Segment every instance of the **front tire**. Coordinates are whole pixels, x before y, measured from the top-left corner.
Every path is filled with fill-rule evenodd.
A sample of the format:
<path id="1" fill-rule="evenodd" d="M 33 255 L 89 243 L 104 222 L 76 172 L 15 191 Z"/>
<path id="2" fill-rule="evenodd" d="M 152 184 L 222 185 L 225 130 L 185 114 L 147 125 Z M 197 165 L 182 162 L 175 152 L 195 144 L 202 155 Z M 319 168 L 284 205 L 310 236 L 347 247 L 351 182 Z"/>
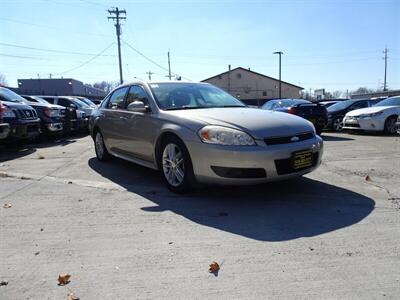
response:
<path id="1" fill-rule="evenodd" d="M 342 117 L 338 117 L 334 119 L 332 123 L 333 130 L 337 132 L 342 132 L 343 130 L 343 119 Z"/>
<path id="2" fill-rule="evenodd" d="M 98 130 L 95 135 L 94 141 L 95 147 L 96 156 L 98 160 L 102 161 L 106 161 L 110 159 L 110 155 L 106 148 L 103 137 L 102 133 Z"/>
<path id="3" fill-rule="evenodd" d="M 174 136 L 168 136 L 161 144 L 158 159 L 158 163 L 162 178 L 169 190 L 176 193 L 186 192 L 192 189 L 195 182 L 191 158 L 187 149 L 183 142 L 178 138 Z"/>
<path id="4" fill-rule="evenodd" d="M 386 119 L 384 127 L 384 132 L 388 134 L 395 134 L 396 132 L 396 126 L 397 116 L 391 116 Z"/>

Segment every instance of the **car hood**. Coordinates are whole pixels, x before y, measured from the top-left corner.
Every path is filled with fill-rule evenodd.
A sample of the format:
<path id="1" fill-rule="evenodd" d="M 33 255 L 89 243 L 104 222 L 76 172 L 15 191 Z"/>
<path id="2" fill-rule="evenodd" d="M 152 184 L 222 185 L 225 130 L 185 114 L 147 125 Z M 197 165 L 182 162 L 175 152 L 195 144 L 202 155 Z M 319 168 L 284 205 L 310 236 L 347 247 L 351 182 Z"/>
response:
<path id="1" fill-rule="evenodd" d="M 249 108 L 208 108 L 206 109 L 180 110 L 172 111 L 165 111 L 165 114 L 172 120 L 180 119 L 183 124 L 196 131 L 206 125 L 216 125 L 239 129 L 251 134 L 255 139 L 262 139 L 267 137 L 282 136 L 288 136 L 306 132 L 314 131 L 314 127 L 309 121 L 297 116 L 280 112 Z"/>
<path id="2" fill-rule="evenodd" d="M 6 106 L 10 108 L 17 109 L 32 109 L 32 107 L 26 104 L 14 102 L 6 101 L 2 101 L 2 103 Z"/>
<path id="3" fill-rule="evenodd" d="M 44 108 L 61 109 L 65 109 L 65 107 L 58 105 L 48 103 L 50 104 L 47 104 L 43 103 L 29 102 L 29 105 L 35 108 L 35 107 L 37 108 L 42 107 L 40 108 Z"/>
<path id="4" fill-rule="evenodd" d="M 346 114 L 348 116 L 356 116 L 364 114 L 368 114 L 375 113 L 383 111 L 387 109 L 398 108 L 400 109 L 400 107 L 398 106 L 379 106 L 375 107 L 371 107 L 359 109 L 351 111 Z"/>

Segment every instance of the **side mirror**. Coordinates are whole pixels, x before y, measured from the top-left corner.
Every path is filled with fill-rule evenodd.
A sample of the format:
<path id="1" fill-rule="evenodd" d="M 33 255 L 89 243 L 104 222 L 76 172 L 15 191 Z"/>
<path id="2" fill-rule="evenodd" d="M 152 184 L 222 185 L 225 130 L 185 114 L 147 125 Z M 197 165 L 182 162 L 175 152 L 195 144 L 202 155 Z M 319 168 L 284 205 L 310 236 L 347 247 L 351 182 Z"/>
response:
<path id="1" fill-rule="evenodd" d="M 133 102 L 132 102 L 128 105 L 127 110 L 129 111 L 142 113 L 146 113 L 148 111 L 148 107 L 146 107 L 142 101 L 135 101 Z"/>
<path id="2" fill-rule="evenodd" d="M 71 103 L 69 106 L 72 108 L 75 108 L 76 110 L 77 106 L 75 104 Z"/>

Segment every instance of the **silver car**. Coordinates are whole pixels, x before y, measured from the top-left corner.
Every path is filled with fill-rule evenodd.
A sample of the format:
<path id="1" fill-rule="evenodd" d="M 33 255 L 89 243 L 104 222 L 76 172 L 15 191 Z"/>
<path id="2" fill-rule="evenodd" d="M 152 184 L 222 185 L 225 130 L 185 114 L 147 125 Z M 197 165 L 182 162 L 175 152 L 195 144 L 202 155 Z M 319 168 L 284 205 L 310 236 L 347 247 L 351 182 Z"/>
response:
<path id="1" fill-rule="evenodd" d="M 243 103 L 222 90 L 210 84 L 174 81 L 164 82 L 150 82 L 137 81 L 117 87 L 106 97 L 98 109 L 93 112 L 90 119 L 90 130 L 95 143 L 95 150 L 97 158 L 102 161 L 107 160 L 112 155 L 153 169 L 160 170 L 163 180 L 169 189 L 175 192 L 180 192 L 190 189 L 195 183 L 222 184 L 253 184 L 299 176 L 312 171 L 320 165 L 323 148 L 323 141 L 315 132 L 313 125 L 305 119 L 289 114 L 246 107 Z"/>

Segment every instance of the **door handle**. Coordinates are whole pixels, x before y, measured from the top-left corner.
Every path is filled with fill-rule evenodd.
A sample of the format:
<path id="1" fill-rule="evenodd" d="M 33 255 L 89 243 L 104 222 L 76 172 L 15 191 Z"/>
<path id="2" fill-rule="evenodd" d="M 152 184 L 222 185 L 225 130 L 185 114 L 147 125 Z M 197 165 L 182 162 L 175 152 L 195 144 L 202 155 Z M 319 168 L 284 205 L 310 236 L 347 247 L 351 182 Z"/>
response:
<path id="1" fill-rule="evenodd" d="M 127 117 L 125 117 L 121 116 L 120 118 L 119 116 L 120 120 L 126 121 L 127 119 Z"/>

